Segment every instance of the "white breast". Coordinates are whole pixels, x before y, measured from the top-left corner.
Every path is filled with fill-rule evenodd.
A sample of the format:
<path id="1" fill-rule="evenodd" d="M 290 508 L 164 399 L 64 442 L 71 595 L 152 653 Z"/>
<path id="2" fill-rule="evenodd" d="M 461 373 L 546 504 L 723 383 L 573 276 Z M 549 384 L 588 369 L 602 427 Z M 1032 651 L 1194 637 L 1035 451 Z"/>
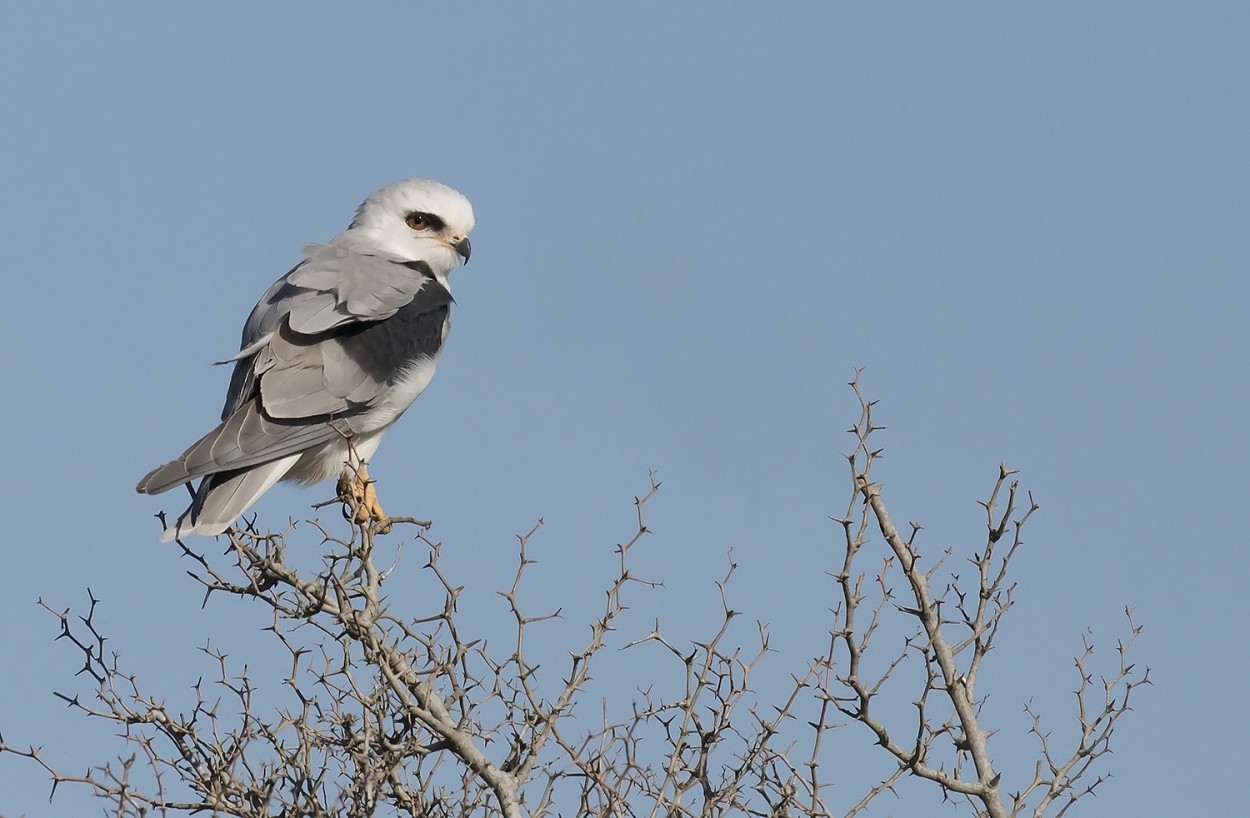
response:
<path id="1" fill-rule="evenodd" d="M 368 412 L 365 419 L 365 431 L 382 430 L 392 425 L 429 385 L 435 373 L 436 359 L 422 359 L 398 375 L 393 385 L 387 389 L 376 406 Z"/>

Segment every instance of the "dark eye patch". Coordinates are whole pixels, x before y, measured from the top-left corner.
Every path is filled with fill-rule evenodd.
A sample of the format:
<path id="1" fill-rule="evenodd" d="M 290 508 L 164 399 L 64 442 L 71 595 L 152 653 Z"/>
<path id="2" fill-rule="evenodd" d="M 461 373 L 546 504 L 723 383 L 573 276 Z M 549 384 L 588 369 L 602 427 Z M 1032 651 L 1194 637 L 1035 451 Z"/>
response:
<path id="1" fill-rule="evenodd" d="M 441 218 L 434 214 L 420 211 L 412 211 L 405 217 L 405 221 L 408 226 L 414 229 L 426 229 L 441 233 L 445 226 L 445 222 Z"/>

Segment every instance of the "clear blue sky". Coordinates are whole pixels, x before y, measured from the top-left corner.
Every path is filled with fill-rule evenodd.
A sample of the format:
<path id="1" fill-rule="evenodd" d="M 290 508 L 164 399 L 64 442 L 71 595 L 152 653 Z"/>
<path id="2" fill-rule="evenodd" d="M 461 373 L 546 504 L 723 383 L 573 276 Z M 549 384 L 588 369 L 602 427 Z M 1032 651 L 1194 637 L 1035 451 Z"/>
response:
<path id="1" fill-rule="evenodd" d="M 76 770 L 126 749 L 61 705 L 50 690 L 83 690 L 76 658 L 34 600 L 79 608 L 91 586 L 112 648 L 175 704 L 208 666 L 194 649 L 208 638 L 241 660 L 270 651 L 258 609 L 200 599 L 151 515 L 183 500 L 135 495 L 134 482 L 211 426 L 229 374 L 207 364 L 234 353 L 242 321 L 260 293 L 312 242 L 341 230 L 364 194 L 393 179 L 431 175 L 468 194 L 478 214 L 472 265 L 456 275 L 454 330 L 434 384 L 384 443 L 373 470 L 390 511 L 432 517 L 473 621 L 495 628 L 517 534 L 541 516 L 549 523 L 535 543 L 535 605 L 564 603 L 568 619 L 550 634 L 580 640 L 651 468 L 665 481 L 637 567 L 666 586 L 634 597 L 633 639 L 658 615 L 673 639 L 706 638 L 728 547 L 740 565 L 734 607 L 772 624 L 778 653 L 757 680 L 763 694 L 819 651 L 838 530 L 827 518 L 846 509 L 845 452 L 857 408 L 845 383 L 857 366 L 887 428 L 879 474 L 897 519 L 923 522 L 931 549 L 975 546 L 983 529 L 977 505 L 1005 460 L 1042 504 L 1018 563 L 1019 599 L 994 660 L 995 752 L 1014 765 L 1034 751 L 1018 708 L 1031 696 L 1065 719 L 1081 628 L 1092 626 L 1105 663 L 1128 603 L 1146 629 L 1135 657 L 1155 669 L 1110 763 L 1115 776 L 1077 815 L 1233 815 L 1244 809 L 1247 649 L 1241 625 L 1247 581 L 1247 304 L 1250 299 L 1250 5 L 1140 4 L 897 4 L 544 6 L 541 11 L 447 4 L 10 4 L 0 25 L 0 217 L 5 237 L 3 570 L 0 574 L 0 732 Z M 0 815 L 85 814 L 77 793 L 46 805 L 47 784 L 32 767 L 0 759 Z M 329 492 L 279 488 L 258 504 L 263 522 L 277 527 Z M 882 805 L 893 814 L 922 814 L 928 799 Z M 872 750 L 846 730 L 843 747 Z"/>

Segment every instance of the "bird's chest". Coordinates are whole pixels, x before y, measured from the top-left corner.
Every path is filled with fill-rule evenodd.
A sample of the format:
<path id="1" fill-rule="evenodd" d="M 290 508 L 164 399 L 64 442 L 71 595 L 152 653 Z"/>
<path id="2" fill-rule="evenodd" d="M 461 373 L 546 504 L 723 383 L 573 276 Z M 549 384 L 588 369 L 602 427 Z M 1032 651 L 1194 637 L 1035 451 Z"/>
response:
<path id="1" fill-rule="evenodd" d="M 369 425 L 379 429 L 392 425 L 429 385 L 435 373 L 436 359 L 431 357 L 418 359 L 395 375 L 390 385 L 381 396 L 375 407 L 369 411 Z"/>

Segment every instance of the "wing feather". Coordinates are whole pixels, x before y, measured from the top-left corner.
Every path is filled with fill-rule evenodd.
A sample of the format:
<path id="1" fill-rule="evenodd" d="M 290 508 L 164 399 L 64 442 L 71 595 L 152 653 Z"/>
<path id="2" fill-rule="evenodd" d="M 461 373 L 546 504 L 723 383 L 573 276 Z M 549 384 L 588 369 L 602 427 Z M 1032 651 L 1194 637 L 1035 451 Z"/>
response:
<path id="1" fill-rule="evenodd" d="M 353 322 L 314 336 L 298 332 L 290 322 L 285 322 L 251 362 L 265 416 L 278 419 L 349 415 L 376 405 L 398 376 L 419 360 L 435 357 L 441 348 L 452 296 L 432 278 L 427 278 L 419 289 L 393 314 L 381 320 Z"/>
<path id="2" fill-rule="evenodd" d="M 157 494 L 202 476 L 235 469 L 244 469 L 305 451 L 334 439 L 353 434 L 355 430 L 348 420 L 295 423 L 275 421 L 264 417 L 257 403 L 253 401 L 191 446 L 178 458 L 150 472 L 136 487 L 140 493 Z"/>
<path id="3" fill-rule="evenodd" d="M 429 265 L 421 261 L 411 262 L 387 255 L 362 253 L 334 243 L 306 245 L 304 259 L 269 288 L 246 321 L 239 349 L 244 350 L 260 345 L 253 355 L 238 355 L 221 418 L 225 421 L 255 394 L 259 365 L 284 326 L 289 330 L 280 357 L 298 367 L 325 367 L 309 356 L 296 356 L 290 345 L 297 342 L 295 336 L 305 336 L 304 347 L 332 338 L 333 331 L 358 324 L 382 321 L 396 314 L 424 292 L 425 309 L 437 309 L 442 302 L 451 303 L 450 295 L 438 284 Z M 334 376 L 333 383 L 352 381 L 355 376 L 346 372 Z M 297 413 L 289 409 L 276 411 L 275 416 L 298 417 Z M 356 380 L 348 392 L 340 392 L 340 398 L 361 387 L 363 380 Z M 294 388 L 292 398 L 310 394 L 303 388 Z M 269 371 L 282 370 L 282 366 L 270 366 Z M 353 403 L 364 403 L 364 399 L 353 397 Z M 310 409 L 309 414 L 325 414 Z M 336 411 L 346 411 L 348 407 L 342 406 Z M 261 344 L 268 335 L 269 344 Z"/>
<path id="4" fill-rule="evenodd" d="M 410 301 L 432 275 L 429 266 L 423 262 L 407 263 L 394 257 L 361 253 L 338 245 L 306 245 L 306 259 L 285 277 L 290 285 L 312 295 L 294 299 L 289 310 L 291 328 L 299 334 L 317 335 L 349 322 L 382 320 L 389 317 Z"/>

